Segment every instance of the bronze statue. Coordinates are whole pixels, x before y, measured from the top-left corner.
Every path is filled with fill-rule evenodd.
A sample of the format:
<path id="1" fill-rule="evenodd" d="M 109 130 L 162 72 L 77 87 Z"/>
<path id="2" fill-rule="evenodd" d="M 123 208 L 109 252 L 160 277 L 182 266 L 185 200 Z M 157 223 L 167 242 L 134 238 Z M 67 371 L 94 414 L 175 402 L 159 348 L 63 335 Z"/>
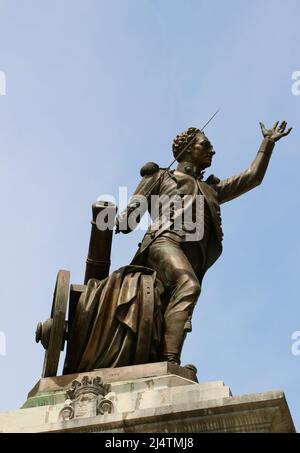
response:
<path id="1" fill-rule="evenodd" d="M 117 270 L 109 275 L 112 228 L 105 228 L 100 232 L 97 217 L 104 212 L 116 214 L 116 207 L 108 202 L 98 202 L 93 205 L 92 229 L 84 285 L 69 285 L 70 275 L 68 271 L 59 271 L 50 318 L 46 322 L 37 324 L 36 340 L 41 342 L 46 350 L 42 376 L 56 376 L 60 351 L 67 341 L 67 349 L 63 373 L 68 374 L 96 369 L 162 361 L 180 364 L 181 351 L 187 331 L 191 331 L 192 314 L 199 296 L 204 275 L 221 254 L 223 235 L 221 225 L 220 204 L 232 200 L 257 186 L 262 182 L 276 141 L 289 134 L 291 130 L 285 121 L 268 130 L 260 123 L 264 139 L 254 160 L 248 169 L 238 175 L 222 180 L 212 175 L 203 181 L 204 170 L 210 166 L 215 153 L 212 144 L 202 130 L 191 128 L 176 137 L 173 143 L 173 153 L 178 162 L 177 170 L 163 169 L 153 162 L 146 164 L 141 170 L 142 179 L 127 207 L 116 219 L 116 232 L 130 233 L 148 209 L 153 219 L 130 265 Z M 68 322 L 64 319 L 69 301 Z M 186 215 L 188 222 L 181 221 Z"/>
<path id="2" fill-rule="evenodd" d="M 117 230 L 127 233 L 131 230 L 126 225 L 126 220 L 131 212 L 135 209 L 137 196 L 145 196 L 149 201 L 152 195 L 166 195 L 170 197 L 189 195 L 194 199 L 198 193 L 204 196 L 204 233 L 202 239 L 196 242 L 187 240 L 187 232 L 183 229 L 174 231 L 171 223 L 163 225 L 153 231 L 150 226 L 131 264 L 145 265 L 155 270 L 167 293 L 167 301 L 164 308 L 164 315 L 162 359 L 180 364 L 181 351 L 187 330 L 191 330 L 190 320 L 196 303 L 201 291 L 202 280 L 209 267 L 215 262 L 222 252 L 222 237 L 221 218 L 219 205 L 239 196 L 259 185 L 263 179 L 276 141 L 289 134 L 292 128 L 286 131 L 287 124 L 284 120 L 280 126 L 278 121 L 272 129 L 268 130 L 260 123 L 264 139 L 254 160 L 248 169 L 240 174 L 221 181 L 212 175 L 206 181 L 202 180 L 204 170 L 211 165 L 214 152 L 212 144 L 203 132 L 195 128 L 191 128 L 176 137 L 173 143 L 173 153 L 178 162 L 177 170 L 165 171 L 153 163 L 146 164 L 141 171 L 143 178 L 135 192 L 132 201 L 120 216 L 117 222 Z M 176 207 L 173 216 L 173 222 L 176 217 Z"/>

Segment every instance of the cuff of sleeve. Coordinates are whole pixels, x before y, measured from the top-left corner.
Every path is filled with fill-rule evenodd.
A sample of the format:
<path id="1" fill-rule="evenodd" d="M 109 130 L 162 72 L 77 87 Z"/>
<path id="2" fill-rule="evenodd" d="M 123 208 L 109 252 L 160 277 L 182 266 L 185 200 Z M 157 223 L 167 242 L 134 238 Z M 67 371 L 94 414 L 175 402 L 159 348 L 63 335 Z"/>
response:
<path id="1" fill-rule="evenodd" d="M 270 137 L 265 137 L 260 147 L 259 152 L 265 153 L 266 154 L 271 155 L 271 154 L 273 150 L 275 145 L 275 141 L 269 138 Z"/>

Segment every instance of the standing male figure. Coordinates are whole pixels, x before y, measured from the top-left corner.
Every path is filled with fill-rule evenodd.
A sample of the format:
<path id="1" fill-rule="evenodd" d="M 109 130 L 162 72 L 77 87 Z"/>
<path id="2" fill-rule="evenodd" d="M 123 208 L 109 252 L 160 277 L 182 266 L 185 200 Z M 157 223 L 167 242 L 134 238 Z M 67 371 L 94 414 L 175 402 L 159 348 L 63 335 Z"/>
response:
<path id="1" fill-rule="evenodd" d="M 222 252 L 222 241 L 223 235 L 221 225 L 220 204 L 232 200 L 259 185 L 263 180 L 276 141 L 289 134 L 292 129 L 286 130 L 287 124 L 284 120 L 280 126 L 278 121 L 270 131 L 260 122 L 264 139 L 254 160 L 248 169 L 238 175 L 226 179 L 220 180 L 212 175 L 206 181 L 202 180 L 204 170 L 211 165 L 214 152 L 212 144 L 203 132 L 196 128 L 190 128 L 175 138 L 173 144 L 173 153 L 178 163 L 177 170 L 164 170 L 154 163 L 148 163 L 141 170 L 142 179 L 126 209 L 118 216 L 116 232 L 129 233 L 134 227 L 128 221 L 133 213 L 139 208 L 139 215 L 134 217 L 138 222 L 147 207 L 156 225 L 158 209 L 154 219 L 151 210 L 151 196 L 168 197 L 171 201 L 175 197 L 183 199 L 188 195 L 192 205 L 193 219 L 197 222 L 202 222 L 203 234 L 200 238 L 191 240 L 191 235 L 183 224 L 181 228 L 173 229 L 176 218 L 187 210 L 186 206 L 175 204 L 170 209 L 171 213 L 170 222 L 158 222 L 159 226 L 154 230 L 150 225 L 131 264 L 138 264 L 153 268 L 163 285 L 167 296 L 164 311 L 164 323 L 162 351 L 162 360 L 180 364 L 180 356 L 186 332 L 191 330 L 191 316 L 200 293 L 202 280 L 208 268 L 215 262 Z M 196 199 L 200 194 L 204 200 L 204 215 L 197 219 Z M 143 197 L 147 203 L 140 202 Z"/>

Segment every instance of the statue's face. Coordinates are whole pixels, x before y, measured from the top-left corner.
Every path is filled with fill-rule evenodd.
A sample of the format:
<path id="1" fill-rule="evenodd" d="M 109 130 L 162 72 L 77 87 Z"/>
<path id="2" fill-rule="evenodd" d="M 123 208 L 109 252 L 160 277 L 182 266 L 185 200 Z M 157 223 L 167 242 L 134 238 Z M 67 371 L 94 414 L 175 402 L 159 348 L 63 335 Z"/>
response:
<path id="1" fill-rule="evenodd" d="M 203 134 L 197 134 L 194 145 L 190 152 L 190 155 L 192 162 L 203 169 L 208 167 L 211 165 L 213 156 L 215 152 L 212 145 L 207 137 Z"/>

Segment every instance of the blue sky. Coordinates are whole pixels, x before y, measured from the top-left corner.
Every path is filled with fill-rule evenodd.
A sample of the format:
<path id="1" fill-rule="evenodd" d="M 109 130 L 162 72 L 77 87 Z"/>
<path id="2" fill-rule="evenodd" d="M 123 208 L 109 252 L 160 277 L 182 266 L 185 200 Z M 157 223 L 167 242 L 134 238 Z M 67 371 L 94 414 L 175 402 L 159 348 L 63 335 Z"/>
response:
<path id="1" fill-rule="evenodd" d="M 201 127 L 218 107 L 221 112 L 207 129 L 207 134 L 215 146 L 216 154 L 211 172 L 222 178 L 238 173 L 250 164 L 261 142 L 260 120 L 271 126 L 277 120 L 285 119 L 295 128 L 289 137 L 277 144 L 265 180 L 259 188 L 223 206 L 224 254 L 205 277 L 202 293 L 194 314 L 193 329 L 186 342 L 183 353 L 183 362 L 196 364 L 200 381 L 223 379 L 235 395 L 281 389 L 285 392 L 296 426 L 300 428 L 300 394 L 299 390 L 300 356 L 292 355 L 292 333 L 300 330 L 299 279 L 300 250 L 298 236 L 300 224 L 299 177 L 299 127 L 300 96 L 292 96 L 292 72 L 300 70 L 299 18 L 300 5 L 298 0 L 228 1 L 174 0 L 43 0 L 0 0 L 0 70 L 6 74 L 6 96 L 0 96 L 0 183 L 2 211 L 0 229 L 0 277 L 1 281 L 0 330 L 6 337 L 6 356 L 0 355 L 0 410 L 19 408 L 40 376 L 43 360 L 43 349 L 34 342 L 35 324 L 49 316 L 57 269 L 70 269 L 73 284 L 83 281 L 90 230 L 91 204 L 102 194 L 118 195 L 118 186 L 127 186 L 129 195 L 138 183 L 140 167 L 147 161 L 154 161 L 165 167 L 171 160 L 171 141 L 176 134 L 190 126 Z M 143 232 L 137 232 L 128 236 L 118 235 L 113 239 L 112 270 L 130 262 Z"/>

